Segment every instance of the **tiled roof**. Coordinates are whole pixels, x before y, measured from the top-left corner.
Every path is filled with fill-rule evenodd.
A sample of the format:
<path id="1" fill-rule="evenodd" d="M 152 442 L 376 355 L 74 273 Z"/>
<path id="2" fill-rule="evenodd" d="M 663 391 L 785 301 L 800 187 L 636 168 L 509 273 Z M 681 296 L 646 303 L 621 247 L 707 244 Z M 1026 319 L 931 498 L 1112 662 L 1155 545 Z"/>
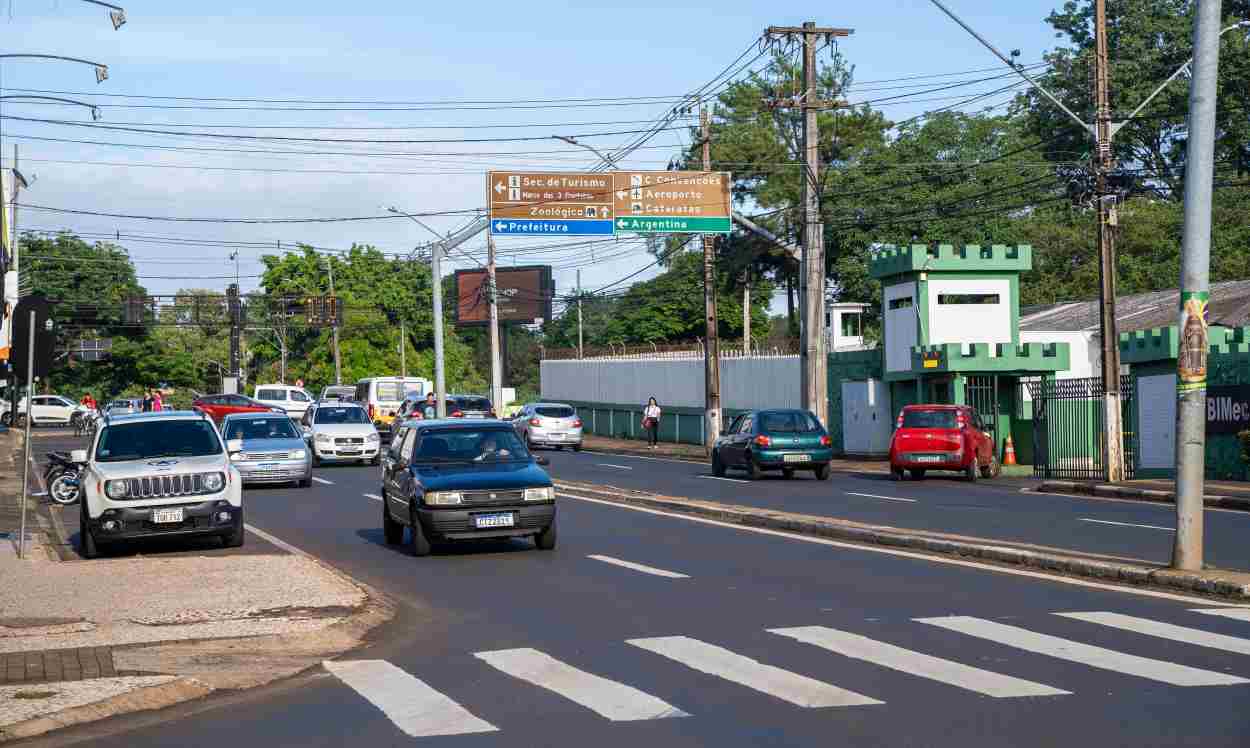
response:
<path id="1" fill-rule="evenodd" d="M 1179 311 L 1179 293 L 1173 289 L 1119 297 L 1117 301 L 1117 316 L 1119 332 L 1123 333 L 1177 324 Z M 1099 301 L 1095 300 L 1064 302 L 1022 308 L 1020 312 L 1020 329 L 1028 331 L 1097 331 L 1099 326 Z M 1250 326 L 1250 280 L 1237 280 L 1211 284 L 1208 324 L 1229 327 Z"/>

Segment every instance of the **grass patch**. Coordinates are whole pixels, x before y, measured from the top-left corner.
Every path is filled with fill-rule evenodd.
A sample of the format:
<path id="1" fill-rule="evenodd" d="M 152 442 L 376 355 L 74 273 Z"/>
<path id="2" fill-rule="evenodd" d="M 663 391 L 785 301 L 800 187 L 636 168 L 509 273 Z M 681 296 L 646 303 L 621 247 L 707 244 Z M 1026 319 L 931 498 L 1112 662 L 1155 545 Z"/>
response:
<path id="1" fill-rule="evenodd" d="M 28 690 L 14 692 L 12 699 L 35 700 L 51 698 L 58 695 L 60 692 L 52 691 Z"/>

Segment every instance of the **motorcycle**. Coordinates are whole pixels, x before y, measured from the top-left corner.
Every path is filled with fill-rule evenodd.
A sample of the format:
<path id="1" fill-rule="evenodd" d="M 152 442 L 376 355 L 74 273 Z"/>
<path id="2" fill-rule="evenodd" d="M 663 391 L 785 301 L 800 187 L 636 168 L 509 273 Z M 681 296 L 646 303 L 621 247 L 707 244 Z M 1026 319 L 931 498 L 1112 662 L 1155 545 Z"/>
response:
<path id="1" fill-rule="evenodd" d="M 59 504 L 65 505 L 72 504 L 78 501 L 81 493 L 80 478 L 84 465 L 71 461 L 65 454 L 54 452 L 46 453 L 49 462 L 44 472 L 44 481 L 51 499 Z"/>

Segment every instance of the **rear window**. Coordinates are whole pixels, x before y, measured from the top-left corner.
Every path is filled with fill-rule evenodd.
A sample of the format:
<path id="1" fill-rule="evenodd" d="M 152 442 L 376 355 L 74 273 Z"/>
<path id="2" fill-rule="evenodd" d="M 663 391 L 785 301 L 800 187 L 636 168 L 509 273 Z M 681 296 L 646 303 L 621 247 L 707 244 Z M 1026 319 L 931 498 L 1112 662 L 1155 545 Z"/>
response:
<path id="1" fill-rule="evenodd" d="M 463 410 L 470 411 L 489 411 L 491 408 L 491 403 L 487 398 L 481 397 L 466 397 L 461 399 L 460 406 Z"/>
<path id="2" fill-rule="evenodd" d="M 403 400 L 404 396 L 403 388 L 400 382 L 378 382 L 376 385 L 376 400 L 382 402 L 393 402 Z"/>
<path id="3" fill-rule="evenodd" d="M 819 430 L 815 420 L 804 413 L 795 413 L 766 413 L 760 414 L 760 431 L 764 433 L 793 433 L 810 432 Z"/>
<path id="4" fill-rule="evenodd" d="M 286 391 L 279 389 L 261 389 L 257 391 L 256 398 L 263 401 L 286 401 Z"/>
<path id="5" fill-rule="evenodd" d="M 951 410 L 906 410 L 903 415 L 903 428 L 931 428 L 952 429 L 957 428 L 956 413 Z"/>
<path id="6" fill-rule="evenodd" d="M 573 408 L 569 407 L 559 407 L 546 406 L 535 408 L 535 412 L 540 416 L 552 418 L 570 418 L 575 416 L 575 412 Z"/>

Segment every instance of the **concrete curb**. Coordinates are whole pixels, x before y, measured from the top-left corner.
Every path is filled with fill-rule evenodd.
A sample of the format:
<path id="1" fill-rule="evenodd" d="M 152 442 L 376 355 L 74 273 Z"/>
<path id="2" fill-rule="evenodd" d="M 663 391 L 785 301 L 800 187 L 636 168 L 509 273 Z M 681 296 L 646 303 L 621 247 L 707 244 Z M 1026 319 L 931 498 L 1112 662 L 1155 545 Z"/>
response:
<path id="1" fill-rule="evenodd" d="M 1034 491 L 1045 493 L 1076 493 L 1104 497 L 1174 504 L 1176 496 L 1173 492 L 1145 489 L 1113 484 L 1104 484 L 1074 481 L 1043 481 Z M 1250 498 L 1215 495 L 1206 495 L 1204 501 L 1205 507 L 1250 511 Z"/>
<path id="2" fill-rule="evenodd" d="M 702 456 L 691 456 L 667 453 L 645 449 L 606 447 L 597 445 L 584 447 L 582 452 L 592 454 L 660 458 L 694 464 L 710 465 L 709 458 Z M 889 461 L 871 461 L 875 464 L 879 463 L 880 467 L 867 468 L 860 466 L 853 467 L 839 464 L 839 459 L 835 458 L 830 464 L 831 471 L 839 473 L 852 474 L 872 474 L 889 475 Z"/>
<path id="3" fill-rule="evenodd" d="M 214 689 L 192 678 L 180 678 L 168 683 L 142 688 L 88 704 L 62 710 L 53 714 L 37 717 L 0 728 L 0 742 L 32 737 L 63 728 L 95 721 L 116 715 L 164 708 L 210 694 Z"/>
<path id="4" fill-rule="evenodd" d="M 1050 572 L 1134 585 L 1151 585 L 1231 598 L 1240 601 L 1250 600 L 1250 574 L 1212 570 L 1201 573 L 1180 572 L 1140 560 L 1099 557 L 1039 546 L 1021 547 L 979 538 L 918 531 L 707 501 L 662 496 L 623 489 L 556 481 L 556 487 L 606 501 L 703 517 L 729 523 L 865 544 L 911 549 L 929 553 L 973 558 Z"/>

